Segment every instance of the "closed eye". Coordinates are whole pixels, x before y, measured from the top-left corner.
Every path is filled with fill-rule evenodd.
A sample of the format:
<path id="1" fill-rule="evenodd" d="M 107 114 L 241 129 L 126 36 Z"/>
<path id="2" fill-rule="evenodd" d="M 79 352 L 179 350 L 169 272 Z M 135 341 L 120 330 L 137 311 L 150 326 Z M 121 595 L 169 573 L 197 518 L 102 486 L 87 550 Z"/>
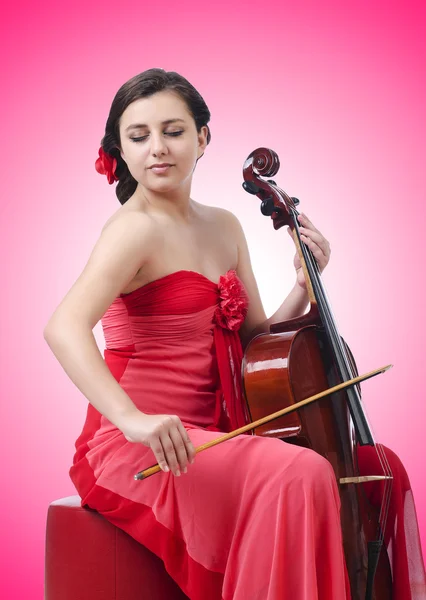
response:
<path id="1" fill-rule="evenodd" d="M 184 132 L 182 131 L 178 131 L 176 132 L 166 132 L 165 135 L 169 135 L 175 137 L 180 135 Z M 137 142 L 145 140 L 148 136 L 148 135 L 144 136 L 135 138 L 130 138 L 132 141 Z"/>

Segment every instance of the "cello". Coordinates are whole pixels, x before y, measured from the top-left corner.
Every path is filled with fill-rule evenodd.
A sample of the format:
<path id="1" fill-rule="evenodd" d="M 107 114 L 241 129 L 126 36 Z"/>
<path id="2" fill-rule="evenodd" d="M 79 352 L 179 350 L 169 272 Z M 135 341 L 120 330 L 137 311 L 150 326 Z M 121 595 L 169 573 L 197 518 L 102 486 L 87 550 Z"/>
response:
<path id="1" fill-rule="evenodd" d="M 271 217 L 275 231 L 284 226 L 290 227 L 304 273 L 310 304 L 310 310 L 302 316 L 271 325 L 269 333 L 262 333 L 253 338 L 246 347 L 241 367 L 241 376 L 246 405 L 247 419 L 253 422 L 329 387 L 354 378 L 358 373 L 352 353 L 338 331 L 314 255 L 300 237 L 297 207 L 299 200 L 286 194 L 270 177 L 274 177 L 280 168 L 278 154 L 267 148 L 258 148 L 249 155 L 243 166 L 243 189 L 261 200 L 261 214 Z M 344 551 L 353 600 L 392 600 L 392 578 L 389 560 L 383 540 L 392 484 L 392 474 L 383 449 L 375 442 L 362 405 L 359 383 L 252 430 L 252 435 L 269 436 L 312 449 L 326 458 L 332 464 L 339 487 L 341 503 L 341 522 Z M 379 456 L 382 472 L 370 478 L 360 476 L 357 461 L 357 447 L 365 445 L 374 446 Z M 380 510 L 370 505 L 363 488 L 365 481 L 381 478 L 384 482 L 383 502 Z"/>

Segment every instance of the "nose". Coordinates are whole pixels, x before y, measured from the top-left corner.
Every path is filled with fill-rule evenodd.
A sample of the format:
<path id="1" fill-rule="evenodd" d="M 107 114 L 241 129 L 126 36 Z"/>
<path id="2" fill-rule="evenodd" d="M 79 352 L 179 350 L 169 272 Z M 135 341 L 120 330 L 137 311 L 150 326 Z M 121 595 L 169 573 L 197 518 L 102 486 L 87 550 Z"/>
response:
<path id="1" fill-rule="evenodd" d="M 167 147 L 166 140 L 162 134 L 151 134 L 151 151 L 153 155 L 157 157 L 164 154 L 167 154 L 168 150 Z"/>

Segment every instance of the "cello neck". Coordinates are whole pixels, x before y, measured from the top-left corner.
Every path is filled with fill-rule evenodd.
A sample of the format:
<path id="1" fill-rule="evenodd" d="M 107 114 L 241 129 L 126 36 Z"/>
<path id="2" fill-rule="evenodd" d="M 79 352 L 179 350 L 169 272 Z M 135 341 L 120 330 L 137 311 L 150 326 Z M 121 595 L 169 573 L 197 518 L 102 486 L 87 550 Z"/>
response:
<path id="1" fill-rule="evenodd" d="M 341 381 L 346 381 L 354 377 L 353 369 L 337 327 L 325 289 L 322 282 L 317 262 L 309 247 L 301 240 L 298 219 L 298 211 L 294 208 L 292 212 L 293 231 L 306 281 L 309 298 L 311 302 L 311 307 L 318 315 L 321 325 L 325 332 L 335 363 L 336 368 Z M 348 389 L 348 404 L 358 441 L 362 445 L 374 445 L 374 439 L 362 406 L 361 397 L 357 387 Z"/>

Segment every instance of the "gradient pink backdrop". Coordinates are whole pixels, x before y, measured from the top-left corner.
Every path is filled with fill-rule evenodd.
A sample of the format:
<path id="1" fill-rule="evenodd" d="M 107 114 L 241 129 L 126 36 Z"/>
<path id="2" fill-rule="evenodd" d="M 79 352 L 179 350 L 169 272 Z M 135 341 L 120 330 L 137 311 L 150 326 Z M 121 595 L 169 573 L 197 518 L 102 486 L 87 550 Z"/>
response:
<path id="1" fill-rule="evenodd" d="M 332 243 L 332 259 L 323 276 L 342 334 L 349 343 L 362 373 L 392 361 L 395 369 L 364 384 L 364 401 L 377 439 L 394 449 L 406 465 L 414 490 L 422 538 L 426 547 L 424 363 L 425 225 L 426 25 L 424 1 L 308 2 L 218 2 L 207 4 L 182 0 L 176 3 L 105 2 L 74 2 L 66 6 L 55 2 L 17 3 L 4 10 L 1 26 L 2 62 L 2 226 L 1 362 L 2 550 L 0 595 L 8 600 L 43 598 L 45 515 L 51 500 L 76 493 L 68 477 L 75 441 L 82 427 L 87 401 L 68 378 L 42 337 L 45 324 L 84 266 L 105 221 L 119 206 L 113 188 L 93 168 L 112 98 L 122 82 L 152 66 L 180 72 L 199 89 L 211 111 L 212 141 L 195 172 L 192 196 L 201 202 L 229 207 L 240 219 L 246 232 L 254 268 L 268 317 L 275 311 L 293 284 L 293 248 L 284 230 L 275 233 L 270 222 L 259 214 L 258 200 L 242 191 L 242 165 L 249 152 L 262 145 L 276 150 L 282 167 L 275 179 L 285 191 L 302 199 L 302 208 Z M 94 330 L 101 352 L 104 342 L 99 323 Z"/>

